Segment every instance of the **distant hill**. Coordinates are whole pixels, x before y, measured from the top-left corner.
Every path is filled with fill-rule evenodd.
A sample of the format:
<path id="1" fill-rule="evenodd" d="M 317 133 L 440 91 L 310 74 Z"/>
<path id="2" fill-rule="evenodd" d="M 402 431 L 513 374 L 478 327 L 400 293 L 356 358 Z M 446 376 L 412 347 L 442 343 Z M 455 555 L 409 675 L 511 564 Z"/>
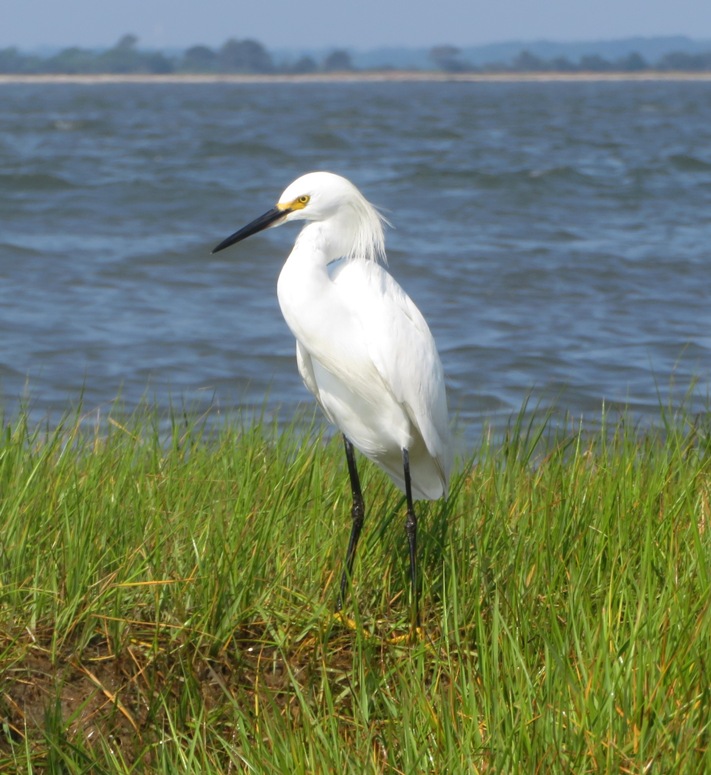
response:
<path id="1" fill-rule="evenodd" d="M 566 58 L 576 63 L 581 57 L 597 55 L 614 62 L 636 52 L 649 62 L 655 62 L 670 53 L 694 54 L 711 51 L 711 40 L 696 40 L 683 36 L 666 36 L 662 37 L 634 37 L 616 40 L 574 42 L 536 41 L 512 41 L 469 47 L 459 47 L 463 61 L 475 66 L 497 63 L 508 65 L 524 50 L 543 59 Z M 429 54 L 430 48 L 414 48 L 392 47 L 374 49 L 365 51 L 349 50 L 353 64 L 356 68 L 371 69 L 389 66 L 398 69 L 435 69 Z M 323 52 L 298 52 L 302 54 L 309 53 L 314 56 L 321 56 Z"/>
<path id="2" fill-rule="evenodd" d="M 597 55 L 610 60 L 620 59 L 636 52 L 649 61 L 655 61 L 667 54 L 680 52 L 694 54 L 711 50 L 711 41 L 693 40 L 684 36 L 666 36 L 664 37 L 634 37 L 617 40 L 611 40 L 565 43 L 541 40 L 532 42 L 516 41 L 462 49 L 462 58 L 476 65 L 498 61 L 509 62 L 523 50 L 545 59 L 552 59 L 556 57 L 565 57 L 576 62 L 583 56 Z"/>

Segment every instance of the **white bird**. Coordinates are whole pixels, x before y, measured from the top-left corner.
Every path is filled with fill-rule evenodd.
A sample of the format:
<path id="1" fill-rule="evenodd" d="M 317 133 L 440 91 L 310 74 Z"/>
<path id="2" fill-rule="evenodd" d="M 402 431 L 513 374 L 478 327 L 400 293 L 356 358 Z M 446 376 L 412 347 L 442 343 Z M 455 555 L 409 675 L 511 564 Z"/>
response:
<path id="1" fill-rule="evenodd" d="M 420 311 L 385 268 L 383 218 L 350 181 L 330 172 L 312 172 L 299 178 L 286 188 L 275 207 L 220 243 L 212 252 L 216 253 L 264 229 L 293 221 L 306 221 L 279 276 L 277 291 L 283 317 L 296 339 L 296 358 L 301 377 L 329 420 L 339 428 L 344 438 L 352 495 L 352 526 L 337 606 L 341 611 L 347 581 L 350 577 L 365 512 L 353 447 L 381 467 L 407 496 L 406 530 L 409 544 L 410 573 L 415 621 L 419 624 L 416 560 L 417 520 L 412 500 L 446 497 L 452 460 L 452 451 L 443 368 L 431 332 Z"/>

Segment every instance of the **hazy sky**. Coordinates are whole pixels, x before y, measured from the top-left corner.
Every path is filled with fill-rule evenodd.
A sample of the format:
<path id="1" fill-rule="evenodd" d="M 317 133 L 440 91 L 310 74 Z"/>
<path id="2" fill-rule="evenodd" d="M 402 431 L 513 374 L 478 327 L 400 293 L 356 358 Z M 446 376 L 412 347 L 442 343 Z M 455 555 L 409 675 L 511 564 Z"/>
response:
<path id="1" fill-rule="evenodd" d="M 229 38 L 255 37 L 269 48 L 322 48 L 340 46 L 363 50 L 383 46 L 426 46 L 447 42 L 459 46 L 511 40 L 582 40 L 611 39 L 637 35 L 649 36 L 682 34 L 699 39 L 711 39 L 711 2 L 707 0 L 301 0 L 299 0 L 0 0 L 0 47 L 15 45 L 26 50 L 42 46 L 109 46 L 125 33 L 134 33 L 143 47 L 183 47 L 200 42 L 214 47 Z"/>

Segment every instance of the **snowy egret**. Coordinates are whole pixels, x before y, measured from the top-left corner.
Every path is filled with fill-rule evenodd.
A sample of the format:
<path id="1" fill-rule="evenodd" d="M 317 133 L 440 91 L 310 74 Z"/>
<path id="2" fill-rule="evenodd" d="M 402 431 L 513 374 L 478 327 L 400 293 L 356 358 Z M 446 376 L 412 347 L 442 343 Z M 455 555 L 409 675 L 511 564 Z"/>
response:
<path id="1" fill-rule="evenodd" d="M 364 519 L 365 510 L 353 447 L 380 466 L 406 495 L 407 510 L 405 526 L 409 545 L 410 575 L 415 622 L 419 626 L 419 614 L 416 557 L 417 519 L 413 503 L 415 499 L 437 499 L 447 494 L 452 452 L 443 369 L 432 334 L 420 311 L 385 268 L 383 218 L 348 179 L 329 172 L 311 172 L 299 178 L 286 188 L 275 207 L 224 240 L 212 250 L 214 254 L 264 229 L 297 220 L 306 221 L 278 277 L 277 296 L 283 315 L 296 340 L 296 359 L 301 377 L 329 420 L 343 433 L 352 495 L 351 530 L 336 610 L 340 612 Z"/>

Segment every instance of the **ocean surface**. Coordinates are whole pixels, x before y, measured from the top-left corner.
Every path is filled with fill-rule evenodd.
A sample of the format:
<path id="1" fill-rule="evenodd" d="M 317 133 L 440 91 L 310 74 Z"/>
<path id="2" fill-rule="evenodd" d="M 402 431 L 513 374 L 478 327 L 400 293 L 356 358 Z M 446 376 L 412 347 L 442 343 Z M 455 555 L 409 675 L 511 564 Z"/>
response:
<path id="1" fill-rule="evenodd" d="M 213 245 L 271 207 L 288 183 L 306 171 L 326 168 L 351 178 L 394 224 L 387 234 L 389 269 L 422 310 L 437 340 L 447 378 L 451 411 L 464 438 L 476 438 L 484 424 L 502 429 L 525 403 L 595 425 L 604 406 L 613 413 L 626 407 L 640 425 L 659 423 L 661 405 L 706 411 L 711 371 L 711 83 L 386 83 L 298 84 L 5 84 L 0 86 L 0 402 L 7 422 L 24 405 L 35 419 L 55 421 L 78 404 L 87 415 L 106 416 L 118 397 L 128 410 L 143 401 L 224 417 L 246 407 L 286 419 L 311 400 L 297 373 L 292 337 L 281 317 L 275 293 L 277 276 L 299 228 L 296 224 L 269 231 L 213 257 Z"/>

